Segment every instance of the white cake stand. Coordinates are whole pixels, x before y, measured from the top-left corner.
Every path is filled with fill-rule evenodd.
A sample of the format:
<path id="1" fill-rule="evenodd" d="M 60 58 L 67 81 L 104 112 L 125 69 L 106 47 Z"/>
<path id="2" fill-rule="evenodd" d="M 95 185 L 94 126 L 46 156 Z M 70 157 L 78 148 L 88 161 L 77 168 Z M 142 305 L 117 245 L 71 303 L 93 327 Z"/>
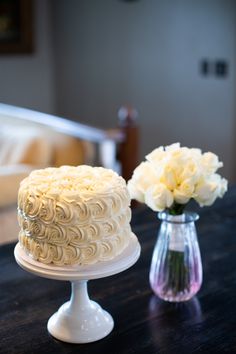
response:
<path id="1" fill-rule="evenodd" d="M 140 255 L 140 246 L 136 236 L 132 234 L 130 242 L 128 246 L 121 255 L 110 261 L 97 263 L 97 264 L 85 266 L 59 266 L 43 264 L 34 260 L 24 252 L 19 243 L 15 247 L 14 253 L 17 263 L 25 270 L 38 276 L 59 280 L 66 280 L 71 282 L 71 296 L 70 300 L 61 306 L 57 312 L 50 317 L 47 326 L 49 333 L 56 338 L 65 342 L 74 343 L 86 343 L 96 341 L 105 337 L 111 332 L 114 326 L 114 321 L 110 314 L 101 308 L 99 304 L 89 299 L 87 288 L 87 280 L 102 278 L 122 272 L 132 266 L 138 259 Z"/>

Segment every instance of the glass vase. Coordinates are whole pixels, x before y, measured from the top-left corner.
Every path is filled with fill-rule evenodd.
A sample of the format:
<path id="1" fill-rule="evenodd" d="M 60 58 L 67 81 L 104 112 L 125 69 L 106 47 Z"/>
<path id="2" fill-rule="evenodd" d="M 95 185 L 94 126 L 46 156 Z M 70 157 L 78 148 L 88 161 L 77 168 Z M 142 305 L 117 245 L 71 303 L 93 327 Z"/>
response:
<path id="1" fill-rule="evenodd" d="M 199 218 L 196 213 L 186 213 L 175 216 L 169 214 L 165 212 L 160 212 L 158 216 L 161 222 L 158 238 L 153 254 L 150 271 L 150 284 L 155 294 L 164 300 L 174 302 L 179 302 L 188 300 L 194 296 L 200 289 L 202 282 L 202 264 L 195 225 L 195 221 Z"/>

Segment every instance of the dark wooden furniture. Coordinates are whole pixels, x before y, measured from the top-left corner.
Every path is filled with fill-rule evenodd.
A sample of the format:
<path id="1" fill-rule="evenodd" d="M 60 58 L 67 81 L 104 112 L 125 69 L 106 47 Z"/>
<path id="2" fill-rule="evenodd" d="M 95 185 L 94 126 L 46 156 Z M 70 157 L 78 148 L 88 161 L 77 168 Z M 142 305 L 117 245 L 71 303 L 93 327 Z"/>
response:
<path id="1" fill-rule="evenodd" d="M 119 124 L 119 128 L 125 138 L 120 144 L 118 151 L 118 158 L 121 162 L 121 171 L 122 175 L 127 182 L 131 178 L 134 170 L 137 166 L 139 161 L 139 143 L 140 139 L 139 134 L 139 127 L 137 124 L 137 112 L 134 108 L 130 107 L 121 107 L 118 112 Z"/>
<path id="2" fill-rule="evenodd" d="M 179 304 L 166 303 L 155 297 L 149 287 L 148 276 L 152 252 L 156 238 L 156 234 L 159 224 L 154 213 L 144 207 L 134 209 L 132 222 L 133 230 L 139 238 L 142 248 L 141 258 L 131 269 L 117 275 L 103 279 L 89 282 L 89 288 L 90 296 L 97 301 L 114 316 L 115 328 L 109 336 L 98 342 L 81 345 L 71 345 L 56 340 L 47 333 L 46 325 L 48 319 L 69 296 L 70 292 L 69 283 L 44 279 L 29 274 L 19 268 L 14 259 L 13 252 L 14 244 L 0 246 L 0 353 L 34 354 L 51 353 L 84 353 L 144 354 L 169 353 L 236 353 L 236 308 L 235 304 L 236 292 L 236 188 L 232 188 L 226 195 L 224 199 L 217 201 L 213 207 L 198 210 L 200 215 L 197 226 L 202 256 L 204 272 L 203 286 L 198 295 L 188 302 Z"/>

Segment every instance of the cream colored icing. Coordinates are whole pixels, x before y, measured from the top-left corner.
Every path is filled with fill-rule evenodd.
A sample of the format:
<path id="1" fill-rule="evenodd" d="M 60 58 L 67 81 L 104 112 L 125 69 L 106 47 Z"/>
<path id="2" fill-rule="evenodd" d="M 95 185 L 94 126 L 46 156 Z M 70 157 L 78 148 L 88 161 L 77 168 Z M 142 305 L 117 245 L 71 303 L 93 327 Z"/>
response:
<path id="1" fill-rule="evenodd" d="M 110 260 L 117 256 L 127 247 L 131 233 L 130 222 L 131 217 L 130 200 L 125 180 L 113 171 L 100 167 L 92 167 L 83 165 L 78 167 L 64 166 L 57 168 L 48 168 L 34 171 L 25 179 L 21 183 L 18 195 L 18 218 L 20 227 L 19 240 L 22 247 L 35 259 L 44 263 L 53 263 L 57 265 L 88 264 L 93 264 L 97 262 Z"/>

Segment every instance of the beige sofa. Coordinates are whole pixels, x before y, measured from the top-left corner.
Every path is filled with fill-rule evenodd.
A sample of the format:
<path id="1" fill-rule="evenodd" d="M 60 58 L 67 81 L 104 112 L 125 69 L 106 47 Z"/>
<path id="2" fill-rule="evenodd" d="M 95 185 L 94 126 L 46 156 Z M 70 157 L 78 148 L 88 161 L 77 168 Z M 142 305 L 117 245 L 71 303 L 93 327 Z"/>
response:
<path id="1" fill-rule="evenodd" d="M 4 207 L 16 203 L 18 190 L 20 181 L 28 175 L 32 169 L 43 168 L 50 166 L 92 164 L 94 157 L 94 146 L 89 142 L 64 133 L 59 132 L 51 127 L 34 122 L 24 121 L 12 115 L 6 116 L 0 113 L 0 207 Z"/>
<path id="2" fill-rule="evenodd" d="M 139 132 L 136 120 L 137 111 L 128 107 L 121 108 L 118 114 L 119 119 L 117 128 L 109 129 L 100 129 L 63 118 L 27 109 L 4 104 L 0 103 L 0 208 L 12 204 L 16 204 L 19 185 L 20 181 L 29 174 L 31 170 L 38 168 L 43 168 L 49 166 L 74 165 L 86 164 L 93 165 L 100 165 L 115 170 L 119 173 L 127 180 L 131 177 L 133 170 L 137 165 L 138 161 Z"/>

